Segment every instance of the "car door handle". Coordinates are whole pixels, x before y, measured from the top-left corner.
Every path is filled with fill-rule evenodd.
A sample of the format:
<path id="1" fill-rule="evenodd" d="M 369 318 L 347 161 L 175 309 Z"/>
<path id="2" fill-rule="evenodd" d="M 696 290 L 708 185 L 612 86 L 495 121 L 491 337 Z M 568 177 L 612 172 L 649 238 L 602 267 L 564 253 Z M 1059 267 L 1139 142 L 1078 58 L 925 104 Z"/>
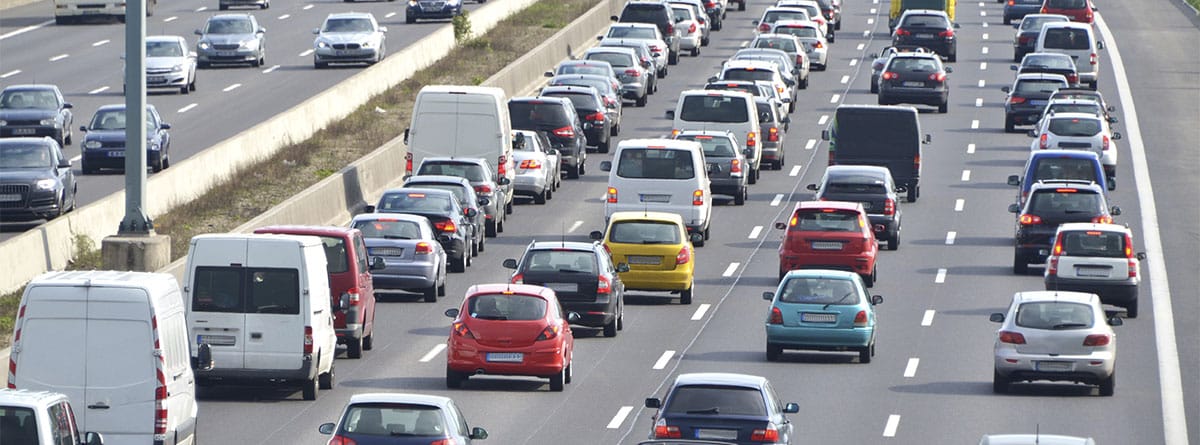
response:
<path id="1" fill-rule="evenodd" d="M 321 309 L 313 311 L 313 314 L 319 314 L 324 313 L 324 309 Z"/>
<path id="2" fill-rule="evenodd" d="M 109 409 L 110 407 L 106 404 L 102 402 L 101 403 L 93 404 L 87 406 L 88 409 Z"/>

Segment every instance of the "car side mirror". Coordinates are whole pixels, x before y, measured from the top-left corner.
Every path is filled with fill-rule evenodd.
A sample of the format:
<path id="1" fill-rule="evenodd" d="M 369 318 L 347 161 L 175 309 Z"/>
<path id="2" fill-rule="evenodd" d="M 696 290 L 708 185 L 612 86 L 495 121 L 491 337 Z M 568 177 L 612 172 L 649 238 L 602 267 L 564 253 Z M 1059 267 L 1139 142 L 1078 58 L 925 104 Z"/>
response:
<path id="1" fill-rule="evenodd" d="M 661 408 L 661 400 L 657 398 L 646 398 L 644 404 L 645 408 L 655 408 L 653 409 Z"/>
<path id="2" fill-rule="evenodd" d="M 577 312 L 572 311 L 567 313 L 567 318 L 568 323 L 572 323 L 572 324 L 576 323 L 580 320 L 582 319 L 581 315 Z"/>
<path id="3" fill-rule="evenodd" d="M 874 58 L 878 58 L 880 57 L 879 53 L 873 53 L 868 57 Z"/>
<path id="4" fill-rule="evenodd" d="M 1104 43 L 1101 41 L 1097 41 L 1097 49 L 1104 49 Z"/>
<path id="5" fill-rule="evenodd" d="M 312 32 L 314 35 L 320 34 L 320 32 L 319 28 L 314 28 L 313 27 Z"/>
<path id="6" fill-rule="evenodd" d="M 1113 181 L 1106 181 L 1106 188 L 1108 191 L 1112 191 L 1116 190 L 1116 183 Z"/>
<path id="7" fill-rule="evenodd" d="M 754 154 L 754 149 L 750 148 L 745 148 L 741 151 L 743 155 L 749 158 L 752 158 Z"/>
<path id="8" fill-rule="evenodd" d="M 703 234 L 699 233 L 691 233 L 689 236 L 689 240 L 694 244 L 695 244 L 703 242 Z"/>
<path id="9" fill-rule="evenodd" d="M 945 66 L 944 69 L 946 73 L 953 73 L 953 67 L 949 66 Z"/>
<path id="10" fill-rule="evenodd" d="M 1000 90 L 1005 93 L 1011 93 L 1011 86 L 1002 86 Z"/>
<path id="11" fill-rule="evenodd" d="M 1116 110 L 1115 106 L 1111 106 L 1111 105 L 1106 107 L 1106 111 L 1110 112 L 1116 112 Z"/>
<path id="12" fill-rule="evenodd" d="M 1010 65 L 1010 70 L 1013 71 L 1019 71 L 1019 69 L 1018 65 Z"/>
<path id="13" fill-rule="evenodd" d="M 386 33 L 388 32 L 388 28 L 384 26 L 382 26 L 378 28 L 378 31 L 382 33 Z"/>
<path id="14" fill-rule="evenodd" d="M 709 83 L 712 83 L 717 81 L 721 79 L 717 76 L 711 76 L 705 80 Z"/>
<path id="15" fill-rule="evenodd" d="M 197 348 L 197 357 L 194 369 L 201 371 L 211 371 L 214 367 L 214 361 L 212 353 L 211 345 L 206 343 L 200 343 Z"/>
<path id="16" fill-rule="evenodd" d="M 376 207 L 373 205 L 366 205 L 364 208 L 364 213 L 375 213 Z"/>
<path id="17" fill-rule="evenodd" d="M 64 103 L 63 102 L 62 108 L 67 109 L 71 109 L 73 108 L 73 104 L 68 102 Z"/>
<path id="18" fill-rule="evenodd" d="M 905 193 L 908 191 L 908 187 L 904 185 L 897 185 L 894 189 L 895 192 L 900 193 Z"/>
<path id="19" fill-rule="evenodd" d="M 336 423 L 323 423 L 318 427 L 318 431 L 322 434 L 327 435 L 333 434 L 336 427 Z"/>
<path id="20" fill-rule="evenodd" d="M 829 141 L 830 139 L 830 134 L 829 130 L 822 130 L 821 137 L 821 139 L 825 141 Z"/>
<path id="21" fill-rule="evenodd" d="M 456 318 L 460 315 L 460 310 L 457 308 L 452 308 L 445 311 L 444 310 L 444 315 L 449 318 Z"/>
<path id="22" fill-rule="evenodd" d="M 1008 205 L 1008 212 L 1011 213 L 1019 213 L 1020 211 L 1020 207 L 1015 203 Z"/>
<path id="23" fill-rule="evenodd" d="M 479 211 L 473 208 L 468 208 L 464 210 L 464 212 L 465 216 L 469 218 L 473 218 L 477 216 Z"/>
<path id="24" fill-rule="evenodd" d="M 619 21 L 619 17 L 614 15 L 612 16 L 610 16 L 610 20 L 615 22 Z"/>
<path id="25" fill-rule="evenodd" d="M 1118 216 L 1122 214 L 1122 209 L 1118 206 L 1112 206 L 1110 210 L 1110 214 L 1113 216 Z"/>
<path id="26" fill-rule="evenodd" d="M 674 120 L 675 118 L 675 111 L 673 110 L 667 110 L 665 113 L 665 117 L 668 119 Z"/>
<path id="27" fill-rule="evenodd" d="M 338 311 L 345 311 L 349 309 L 351 305 L 351 296 L 347 291 L 341 294 L 337 307 L 335 309 Z"/>
<path id="28" fill-rule="evenodd" d="M 386 269 L 387 265 L 385 258 L 378 256 L 374 256 L 376 257 L 371 257 L 370 262 L 369 269 L 373 271 Z"/>
<path id="29" fill-rule="evenodd" d="M 872 295 L 870 300 L 872 305 L 877 305 L 882 304 L 884 298 L 880 295 Z"/>
<path id="30" fill-rule="evenodd" d="M 793 80 L 788 78 L 783 78 L 784 84 L 790 87 L 795 85 L 797 83 Z M 785 101 L 790 101 L 790 98 L 786 98 Z"/>
<path id="31" fill-rule="evenodd" d="M 1138 252 L 1135 254 L 1135 258 L 1136 258 L 1139 260 L 1145 260 L 1147 256 L 1145 252 Z"/>
<path id="32" fill-rule="evenodd" d="M 1004 321 L 1005 317 L 1003 313 L 992 313 L 989 317 L 989 321 L 996 323 L 1001 323 Z"/>
<path id="33" fill-rule="evenodd" d="M 1115 124 L 1119 123 L 1119 119 L 1118 118 L 1114 116 L 1111 116 L 1107 118 L 1107 121 L 1111 124 Z"/>
<path id="34" fill-rule="evenodd" d="M 755 19 L 757 20 L 752 20 L 752 24 L 756 26 L 759 24 L 759 20 Z"/>
<path id="35" fill-rule="evenodd" d="M 791 120 L 790 117 L 786 116 L 784 116 L 782 120 L 780 122 L 784 124 L 790 124 Z"/>
<path id="36" fill-rule="evenodd" d="M 258 34 L 265 34 L 267 30 L 266 28 L 260 28 L 255 32 Z"/>
<path id="37" fill-rule="evenodd" d="M 953 23 L 953 28 L 955 29 L 959 29 L 961 28 L 960 24 L 956 23 Z"/>
<path id="38" fill-rule="evenodd" d="M 1018 22 L 1019 23 L 1014 23 L 1012 24 L 1012 28 L 1016 29 L 1020 29 L 1021 24 Z"/>
<path id="39" fill-rule="evenodd" d="M 89 131 L 86 125 L 84 126 L 80 126 L 80 131 L 85 132 Z"/>
<path id="40" fill-rule="evenodd" d="M 83 437 L 83 441 L 82 441 L 84 445 L 103 445 L 104 441 L 102 434 L 97 432 L 86 432 Z"/>
<path id="41" fill-rule="evenodd" d="M 544 78 L 545 77 L 550 78 L 554 77 L 554 72 L 552 71 L 547 71 L 543 73 Z"/>
<path id="42" fill-rule="evenodd" d="M 1113 316 L 1108 319 L 1107 322 L 1109 326 L 1117 327 L 1118 326 L 1123 326 L 1123 319 L 1117 316 Z"/>
<path id="43" fill-rule="evenodd" d="M 626 263 L 618 263 L 615 267 L 617 272 L 619 273 L 623 273 L 628 272 L 631 270 L 630 266 Z"/>
<path id="44" fill-rule="evenodd" d="M 473 440 L 484 440 L 488 438 L 488 432 L 484 428 L 480 427 L 474 427 L 471 431 L 469 437 Z"/>
<path id="45" fill-rule="evenodd" d="M 774 293 L 772 292 L 763 292 L 762 295 L 763 300 L 765 300 L 769 301 L 774 299 Z"/>
<path id="46" fill-rule="evenodd" d="M 776 229 L 785 229 L 787 228 L 787 224 L 783 222 L 777 222 L 773 224 Z"/>
<path id="47" fill-rule="evenodd" d="M 1019 186 L 1020 184 L 1020 177 L 1017 175 L 1010 175 L 1007 179 L 1007 184 L 1011 186 Z"/>
<path id="48" fill-rule="evenodd" d="M 203 35 L 203 33 L 200 29 L 196 29 L 195 31 L 194 29 L 194 34 L 197 35 Z"/>
<path id="49" fill-rule="evenodd" d="M 502 261 L 502 267 L 509 269 L 516 269 L 518 265 L 517 260 L 512 258 L 509 258 Z"/>
<path id="50" fill-rule="evenodd" d="M 491 200 L 487 197 L 479 197 L 477 200 L 477 204 L 480 206 L 486 206 L 490 204 Z"/>
<path id="51" fill-rule="evenodd" d="M 1031 130 L 1033 129 L 1029 130 L 1026 133 L 1028 137 L 1037 137 L 1037 133 L 1036 130 Z"/>
<path id="52" fill-rule="evenodd" d="M 69 160 L 65 159 L 60 159 L 57 167 L 60 168 L 71 168 L 71 164 Z"/>
<path id="53" fill-rule="evenodd" d="M 611 171 L 612 167 L 612 162 L 610 161 L 601 161 L 600 166 L 601 171 L 607 172 Z"/>
<path id="54" fill-rule="evenodd" d="M 500 176 L 502 177 L 497 178 L 497 185 L 501 185 L 501 186 L 510 184 L 511 180 L 504 176 Z"/>
<path id="55" fill-rule="evenodd" d="M 167 123 L 162 123 L 160 126 L 160 128 L 165 130 L 167 129 L 171 129 L 171 125 Z"/>
<path id="56" fill-rule="evenodd" d="M 1119 132 L 1113 132 L 1112 137 L 1113 140 L 1118 140 L 1122 139 L 1122 134 Z"/>
<path id="57" fill-rule="evenodd" d="M 813 183 L 812 184 L 808 184 L 806 187 L 807 190 L 813 191 L 817 191 L 819 190 L 819 186 L 817 184 Z"/>
<path id="58" fill-rule="evenodd" d="M 602 240 L 604 235 L 601 231 L 593 231 L 589 233 L 589 238 L 592 240 L 598 240 L 596 241 Z"/>
<path id="59" fill-rule="evenodd" d="M 930 134 L 925 134 L 922 142 L 925 144 L 928 144 L 932 142 L 932 135 Z"/>

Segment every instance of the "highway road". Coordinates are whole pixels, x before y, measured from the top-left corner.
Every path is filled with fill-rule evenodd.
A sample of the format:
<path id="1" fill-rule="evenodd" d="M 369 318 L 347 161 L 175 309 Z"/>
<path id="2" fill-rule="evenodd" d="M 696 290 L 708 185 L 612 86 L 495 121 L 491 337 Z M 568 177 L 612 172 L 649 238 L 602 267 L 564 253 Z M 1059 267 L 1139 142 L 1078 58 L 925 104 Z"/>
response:
<path id="1" fill-rule="evenodd" d="M 447 298 L 428 305 L 412 297 L 393 297 L 380 304 L 376 348 L 362 359 L 337 361 L 337 388 L 308 403 L 291 390 L 220 388 L 205 392 L 199 429 L 205 443 L 320 443 L 317 424 L 335 420 L 351 394 L 374 391 L 422 392 L 454 396 L 472 424 L 488 428 L 491 444 L 635 443 L 650 431 L 652 410 L 640 408 L 644 397 L 659 396 L 678 372 L 740 371 L 769 377 L 784 400 L 798 402 L 797 443 L 973 443 L 984 433 L 1040 432 L 1092 436 L 1101 444 L 1164 443 L 1180 430 L 1177 422 L 1164 429 L 1162 394 L 1181 395 L 1188 412 L 1185 441 L 1197 441 L 1196 311 L 1197 231 L 1196 177 L 1195 126 L 1179 122 L 1199 122 L 1196 61 L 1178 59 L 1200 36 L 1196 26 L 1165 0 L 1152 0 L 1135 5 L 1101 5 L 1111 49 L 1120 48 L 1134 103 L 1119 93 L 1111 57 L 1105 57 L 1100 89 L 1123 112 L 1135 106 L 1149 163 L 1136 182 L 1130 146 L 1133 115 L 1123 115 L 1119 188 L 1111 197 L 1125 212 L 1116 220 L 1133 226 L 1141 244 L 1148 228 L 1159 232 L 1169 287 L 1142 286 L 1143 315 L 1117 329 L 1119 350 L 1116 396 L 1100 398 L 1092 388 L 1065 384 L 1020 385 L 1009 396 L 990 393 L 992 339 L 996 328 L 986 317 L 1006 306 L 1013 292 L 1042 289 L 1041 277 L 1011 275 L 1013 217 L 1005 211 L 1015 192 L 1004 179 L 1020 170 L 1029 149 L 1026 135 L 1003 133 L 1003 86 L 1010 83 L 1011 29 L 1000 24 L 1000 4 L 960 2 L 958 14 L 960 43 L 949 114 L 922 113 L 922 125 L 935 138 L 924 155 L 924 194 L 919 202 L 901 204 L 905 214 L 902 249 L 881 254 L 879 280 L 873 292 L 881 295 L 878 355 L 871 364 L 858 364 L 849 354 L 789 353 L 781 363 L 765 362 L 763 326 L 767 305 L 758 295 L 774 288 L 780 233 L 770 227 L 796 202 L 811 196 L 802 187 L 819 179 L 826 157 L 818 137 L 838 103 L 875 103 L 867 88 L 869 54 L 886 45 L 886 7 L 863 0 L 848 0 L 829 71 L 815 72 L 787 135 L 788 162 L 782 171 L 764 173 L 745 208 L 722 204 L 715 211 L 712 241 L 698 251 L 697 297 L 690 307 L 652 294 L 627 295 L 626 329 L 615 339 L 577 328 L 575 375 L 564 393 L 550 393 L 542 380 L 480 377 L 453 391 L 444 389 L 444 345 L 449 320 L 440 313 L 458 304 L 467 285 L 506 280 L 502 259 L 517 256 L 531 239 L 584 239 L 589 231 L 602 229 L 605 178 L 595 167 L 606 155 L 591 156 L 589 174 L 566 185 L 547 206 L 518 205 L 512 230 L 493 240 L 466 275 L 453 275 Z M 746 12 L 733 12 L 700 58 L 683 58 L 646 108 L 627 108 L 622 138 L 662 135 L 671 129 L 662 115 L 682 89 L 696 87 L 753 34 L 749 23 L 767 4 L 759 1 Z M 1162 378 L 1156 330 L 1173 323 L 1179 342 L 1183 389 Z M 1152 176 L 1158 220 L 1143 218 L 1149 203 L 1137 191 Z M 1174 320 L 1165 318 L 1165 298 L 1170 298 Z"/>
<path id="2" fill-rule="evenodd" d="M 328 14 L 347 11 L 372 12 L 383 27 L 388 27 L 386 51 L 393 55 L 448 21 L 424 21 L 409 25 L 404 23 L 406 2 L 380 1 L 345 3 L 339 0 L 280 0 L 265 10 L 238 8 L 219 12 L 215 0 L 175 0 L 161 3 L 146 25 L 148 35 L 180 35 L 193 46 L 199 37 L 193 34 L 212 15 L 227 12 L 251 12 L 267 31 L 267 63 L 259 68 L 240 66 L 218 66 L 197 71 L 197 91 L 185 96 L 174 90 L 152 90 L 146 98 L 172 126 L 171 160 L 180 161 L 296 105 L 361 71 L 364 65 L 336 65 L 329 69 L 315 70 L 312 63 L 313 29 L 319 27 Z M 96 109 L 103 105 L 123 102 L 122 84 L 124 41 L 124 27 L 115 22 L 60 26 L 53 25 L 50 0 L 0 11 L 0 88 L 15 84 L 40 83 L 57 84 L 73 107 L 75 140 L 83 140 L 78 127 L 89 122 Z M 80 207 L 124 188 L 124 178 L 118 172 L 80 177 L 79 198 Z M 28 224 L 3 224 L 0 242 L 34 225 Z M 78 158 L 81 148 L 76 144 L 64 148 L 80 176 Z M 480 5 L 471 1 L 465 7 L 471 11 Z"/>

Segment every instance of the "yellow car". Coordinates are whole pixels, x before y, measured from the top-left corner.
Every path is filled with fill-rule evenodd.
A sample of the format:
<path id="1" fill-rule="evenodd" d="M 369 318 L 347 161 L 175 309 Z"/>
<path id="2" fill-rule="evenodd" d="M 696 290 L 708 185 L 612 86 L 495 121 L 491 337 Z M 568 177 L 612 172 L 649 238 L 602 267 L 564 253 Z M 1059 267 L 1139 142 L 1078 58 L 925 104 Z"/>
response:
<path id="1" fill-rule="evenodd" d="M 606 232 L 592 231 L 591 239 L 602 240 L 605 246 L 611 253 L 614 263 L 626 263 L 630 269 L 619 274 L 627 290 L 656 291 L 666 291 L 679 294 L 681 304 L 690 304 L 693 296 L 695 252 L 693 243 L 701 240 L 703 235 L 696 233 L 689 236 L 684 221 L 677 213 L 627 211 L 612 213 Z"/>

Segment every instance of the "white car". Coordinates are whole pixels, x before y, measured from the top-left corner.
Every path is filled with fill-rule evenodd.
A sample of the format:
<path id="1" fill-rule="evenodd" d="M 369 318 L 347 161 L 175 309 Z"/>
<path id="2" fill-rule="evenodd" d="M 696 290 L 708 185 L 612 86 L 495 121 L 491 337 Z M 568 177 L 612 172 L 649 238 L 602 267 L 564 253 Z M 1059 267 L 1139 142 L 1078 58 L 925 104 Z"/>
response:
<path id="1" fill-rule="evenodd" d="M 692 6 L 688 5 L 680 5 L 672 4 L 671 8 L 675 25 L 681 29 L 681 41 L 680 39 L 681 50 L 688 50 L 690 55 L 694 57 L 699 56 L 702 44 L 703 31 L 694 10 Z"/>
<path id="2" fill-rule="evenodd" d="M 775 91 L 776 95 L 781 102 L 789 105 L 785 112 L 793 111 L 795 106 L 791 106 L 797 99 L 796 95 L 795 82 L 782 76 L 775 64 L 767 61 L 751 60 L 730 60 L 725 62 L 718 76 L 718 80 L 733 80 L 766 81 Z"/>
<path id="3" fill-rule="evenodd" d="M 66 395 L 53 392 L 4 389 L 0 391 L 0 433 L 5 443 L 24 444 L 60 444 L 103 445 L 102 434 L 91 432 L 79 433 L 75 412 Z"/>
<path id="4" fill-rule="evenodd" d="M 543 145 L 544 139 L 540 138 L 537 132 L 526 130 L 513 130 L 514 149 L 513 155 L 516 166 L 516 174 L 514 182 L 514 194 L 531 197 L 536 204 L 545 204 L 547 200 L 551 199 L 559 181 L 559 163 L 556 149 Z M 519 137 L 523 137 L 522 142 L 517 142 Z"/>
<path id="5" fill-rule="evenodd" d="M 701 45 L 706 46 L 709 44 L 710 34 L 713 29 L 713 25 L 712 20 L 706 11 L 706 6 L 704 1 L 700 0 L 673 0 L 669 2 L 672 6 L 679 5 L 688 5 L 694 10 L 693 14 L 696 18 L 701 32 Z"/>
<path id="6" fill-rule="evenodd" d="M 1029 291 L 1015 293 L 1010 305 L 1005 313 L 992 313 L 990 320 L 1001 324 L 994 345 L 994 364 L 993 393 L 1007 393 L 1013 382 L 1042 380 L 1075 382 L 1099 386 L 1100 396 L 1113 396 L 1115 384 L 1116 336 L 1110 326 L 1119 326 L 1124 322 L 1118 317 L 1107 318 L 1098 296 L 1087 293 L 1063 291 Z"/>
<path id="7" fill-rule="evenodd" d="M 1140 283 L 1140 261 L 1145 255 L 1134 250 L 1132 230 L 1122 225 L 1094 223 L 1066 223 L 1058 227 L 1043 276 L 1046 290 L 1066 290 L 1098 294 L 1102 303 L 1124 307 L 1128 318 L 1136 318 L 1138 314 L 1138 287 Z"/>
<path id="8" fill-rule="evenodd" d="M 829 42 L 833 42 L 835 39 L 834 30 L 831 28 L 823 14 L 820 6 L 818 2 L 814 0 L 779 0 L 775 6 L 780 7 L 805 9 L 809 13 L 810 20 L 818 24 L 823 34 L 828 38 Z"/>
<path id="9" fill-rule="evenodd" d="M 828 62 L 828 54 L 829 42 L 817 23 L 812 21 L 786 20 L 781 20 L 775 23 L 769 33 L 776 34 L 794 35 L 802 44 L 806 55 L 812 65 L 817 66 L 821 70 L 825 70 Z"/>
<path id="10" fill-rule="evenodd" d="M 313 30 L 315 34 L 313 60 L 315 68 L 325 68 L 331 63 L 365 63 L 369 65 L 377 63 L 386 57 L 386 36 L 387 28 L 379 25 L 372 13 L 349 12 L 329 14 L 321 27 Z"/>
<path id="11" fill-rule="evenodd" d="M 1086 150 L 1096 153 L 1100 158 L 1106 177 L 1110 183 L 1115 181 L 1115 172 L 1118 160 L 1117 148 L 1114 141 L 1122 139 L 1121 133 L 1110 131 L 1110 124 L 1107 119 L 1089 112 L 1052 112 L 1043 116 L 1036 129 L 1028 131 L 1029 136 L 1036 138 L 1031 144 L 1031 150 L 1059 149 Z"/>
<path id="12" fill-rule="evenodd" d="M 182 95 L 196 90 L 196 75 L 197 67 L 196 54 L 189 50 L 190 46 L 182 36 L 146 36 L 146 53 L 145 64 L 147 89 L 178 89 Z"/>
<path id="13" fill-rule="evenodd" d="M 613 23 L 609 27 L 605 35 L 600 39 L 609 38 L 639 40 L 645 40 L 650 47 L 658 77 L 665 77 L 668 69 L 669 55 L 669 47 L 656 25 L 645 23 Z"/>
<path id="14" fill-rule="evenodd" d="M 776 21 L 782 20 L 811 20 L 807 10 L 800 8 L 793 8 L 769 7 L 764 12 L 760 19 L 751 22 L 755 27 L 756 34 L 768 33 Z"/>
<path id="15" fill-rule="evenodd" d="M 979 445 L 1095 445 L 1095 441 L 1091 438 L 1035 433 L 1037 434 L 1008 434 L 986 435 L 981 438 Z"/>
<path id="16" fill-rule="evenodd" d="M 807 89 L 810 71 L 809 59 L 805 53 L 798 53 L 799 63 L 795 62 L 787 53 L 776 49 L 744 48 L 737 51 L 729 60 L 765 60 L 774 63 L 781 74 L 786 78 L 790 78 L 797 83 L 797 87 L 801 89 Z"/>

